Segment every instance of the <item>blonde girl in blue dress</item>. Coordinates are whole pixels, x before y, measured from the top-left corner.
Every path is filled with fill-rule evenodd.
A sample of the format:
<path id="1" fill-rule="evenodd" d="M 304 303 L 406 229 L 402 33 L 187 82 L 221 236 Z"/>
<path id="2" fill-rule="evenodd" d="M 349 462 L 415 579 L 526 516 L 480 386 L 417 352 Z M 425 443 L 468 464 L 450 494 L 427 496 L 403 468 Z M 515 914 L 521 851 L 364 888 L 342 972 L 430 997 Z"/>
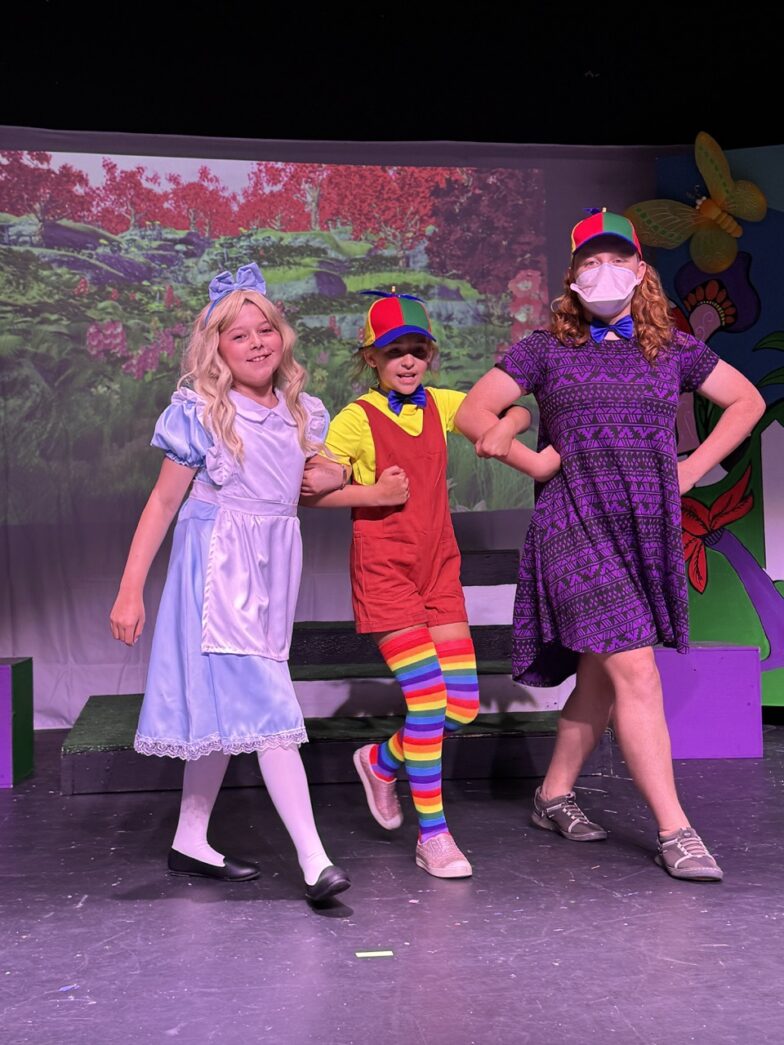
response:
<path id="1" fill-rule="evenodd" d="M 218 276 L 210 283 L 210 302 L 198 315 L 186 355 L 183 378 L 157 423 L 152 443 L 166 453 L 160 474 L 139 521 L 110 619 L 113 636 L 131 646 L 138 640 L 145 622 L 143 590 L 150 566 L 178 509 L 169 569 L 155 627 L 147 683 L 135 741 L 137 752 L 185 759 L 181 813 L 167 863 L 171 872 L 234 881 L 258 877 L 259 866 L 217 852 L 207 841 L 208 822 L 231 754 L 256 752 L 267 790 L 294 844 L 309 899 L 320 900 L 350 887 L 349 877 L 327 857 L 314 822 L 307 782 L 298 747 L 308 739 L 287 664 L 302 562 L 297 504 L 301 493 L 326 493 L 343 485 L 343 469 L 318 455 L 330 420 L 322 403 L 302 390 L 307 375 L 292 355 L 296 334 L 265 295 L 265 284 L 259 268 L 254 263 Z M 378 503 L 399 503 L 403 480 L 391 475 L 374 488 Z"/>

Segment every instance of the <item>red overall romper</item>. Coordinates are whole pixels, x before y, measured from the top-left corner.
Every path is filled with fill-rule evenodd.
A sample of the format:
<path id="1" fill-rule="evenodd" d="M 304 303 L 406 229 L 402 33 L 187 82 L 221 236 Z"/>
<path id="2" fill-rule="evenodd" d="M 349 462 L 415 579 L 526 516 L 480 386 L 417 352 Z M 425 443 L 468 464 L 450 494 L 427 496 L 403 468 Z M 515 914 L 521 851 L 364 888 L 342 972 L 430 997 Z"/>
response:
<path id="1" fill-rule="evenodd" d="M 423 428 L 419 436 L 412 436 L 370 403 L 361 400 L 357 403 L 367 414 L 376 454 L 376 481 L 385 469 L 396 464 L 405 471 L 409 480 L 409 499 L 404 505 L 386 508 L 356 508 L 352 510 L 353 536 L 350 560 L 353 604 L 357 633 L 396 631 L 418 625 L 431 626 L 468 621 L 460 579 L 460 556 L 450 516 L 446 480 L 446 443 L 435 400 L 426 390 L 427 403 L 423 411 Z"/>

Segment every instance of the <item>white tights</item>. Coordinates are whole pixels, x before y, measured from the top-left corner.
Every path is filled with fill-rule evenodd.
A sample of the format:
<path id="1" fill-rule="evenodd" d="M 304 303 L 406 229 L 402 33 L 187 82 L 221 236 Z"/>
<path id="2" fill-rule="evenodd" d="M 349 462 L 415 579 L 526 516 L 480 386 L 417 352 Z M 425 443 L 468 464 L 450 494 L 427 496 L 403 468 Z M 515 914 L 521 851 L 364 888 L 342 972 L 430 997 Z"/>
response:
<path id="1" fill-rule="evenodd" d="M 292 840 L 305 881 L 309 885 L 314 884 L 322 870 L 331 863 L 324 850 L 315 825 L 307 780 L 299 751 L 296 746 L 270 748 L 257 752 L 261 772 L 272 802 Z M 186 762 L 178 826 L 172 846 L 178 852 L 214 866 L 223 866 L 224 856 L 210 846 L 207 840 L 208 824 L 230 757 L 222 752 L 214 752 L 199 759 Z"/>
<path id="2" fill-rule="evenodd" d="M 172 847 L 179 853 L 218 867 L 224 865 L 224 856 L 210 846 L 207 840 L 207 831 L 210 817 L 226 771 L 230 756 L 219 751 L 185 762 L 179 819 Z"/>

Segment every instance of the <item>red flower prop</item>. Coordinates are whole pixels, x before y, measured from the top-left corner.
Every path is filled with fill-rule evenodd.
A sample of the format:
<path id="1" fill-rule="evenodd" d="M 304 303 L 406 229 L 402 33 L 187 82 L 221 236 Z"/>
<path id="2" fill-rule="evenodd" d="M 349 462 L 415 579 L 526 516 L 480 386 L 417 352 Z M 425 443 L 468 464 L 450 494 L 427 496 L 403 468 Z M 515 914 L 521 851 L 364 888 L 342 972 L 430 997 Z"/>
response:
<path id="1" fill-rule="evenodd" d="M 715 499 L 712 505 L 707 506 L 691 497 L 682 497 L 682 536 L 689 581 L 698 592 L 704 592 L 707 582 L 706 538 L 717 533 L 725 526 L 745 516 L 753 507 L 753 496 L 747 491 L 751 472 L 750 465 L 736 484 Z"/>

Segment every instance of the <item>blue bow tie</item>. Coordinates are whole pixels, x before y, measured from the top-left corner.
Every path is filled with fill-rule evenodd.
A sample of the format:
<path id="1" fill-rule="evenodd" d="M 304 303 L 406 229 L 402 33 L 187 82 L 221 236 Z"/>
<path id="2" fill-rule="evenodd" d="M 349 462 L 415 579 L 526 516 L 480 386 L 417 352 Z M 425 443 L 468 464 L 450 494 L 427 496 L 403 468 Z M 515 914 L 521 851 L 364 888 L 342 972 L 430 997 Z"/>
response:
<path id="1" fill-rule="evenodd" d="M 634 325 L 632 316 L 628 315 L 623 317 L 614 324 L 607 323 L 600 320 L 593 320 L 590 325 L 590 331 L 593 339 L 600 342 L 604 340 L 611 330 L 622 338 L 631 338 L 634 333 Z"/>
<path id="2" fill-rule="evenodd" d="M 399 415 L 403 406 L 407 403 L 411 403 L 423 409 L 426 405 L 427 401 L 424 387 L 420 384 L 415 391 L 409 394 L 403 394 L 391 389 L 387 394 L 389 408 L 394 414 Z"/>

